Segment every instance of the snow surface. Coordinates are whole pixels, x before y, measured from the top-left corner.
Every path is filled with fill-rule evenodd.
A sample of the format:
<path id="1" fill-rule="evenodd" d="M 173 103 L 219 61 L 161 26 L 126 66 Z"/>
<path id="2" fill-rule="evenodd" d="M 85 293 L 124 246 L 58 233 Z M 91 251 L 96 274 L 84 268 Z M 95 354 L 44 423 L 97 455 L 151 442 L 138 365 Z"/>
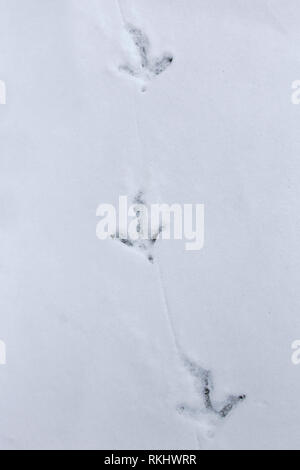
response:
<path id="1" fill-rule="evenodd" d="M 0 0 L 0 77 L 7 85 L 7 104 L 0 107 L 0 337 L 7 345 L 7 365 L 0 367 L 0 449 L 299 449 L 300 393 L 300 369 L 291 363 L 291 343 L 300 337 L 299 302 L 300 253 L 299 248 L 300 152 L 299 124 L 300 108 L 291 104 L 291 83 L 300 77 L 299 0 Z M 206 243 L 203 251 L 186 253 L 183 242 L 157 242 L 153 265 L 136 251 L 112 240 L 101 243 L 96 237 L 96 209 L 100 203 L 117 203 L 119 195 L 136 196 L 141 190 L 149 202 L 206 204 Z M 203 372 L 210 372 L 210 393 L 217 410 L 226 405 L 229 396 L 247 395 L 224 419 L 206 407 L 203 392 Z M 141 73 L 141 58 L 129 28 L 141 30 L 148 39 L 152 66 Z M 159 75 L 155 75 L 155 59 L 173 57 Z"/>

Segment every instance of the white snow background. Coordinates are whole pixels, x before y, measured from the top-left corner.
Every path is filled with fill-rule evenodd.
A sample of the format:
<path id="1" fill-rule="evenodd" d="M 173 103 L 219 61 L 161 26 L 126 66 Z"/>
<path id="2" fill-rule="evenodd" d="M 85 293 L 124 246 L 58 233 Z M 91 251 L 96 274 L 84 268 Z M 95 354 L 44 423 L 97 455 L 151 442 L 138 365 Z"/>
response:
<path id="1" fill-rule="evenodd" d="M 7 365 L 0 367 L 0 449 L 299 449 L 300 391 L 300 369 L 291 363 L 291 343 L 300 337 L 299 250 L 300 107 L 291 105 L 291 83 L 300 78 L 299 0 L 45 0 L 0 0 L 0 77 L 7 85 L 7 104 L 0 109 L 0 338 L 7 344 Z M 148 202 L 205 203 L 206 213 L 205 249 L 187 253 L 182 242 L 157 242 L 153 265 L 139 253 L 115 241 L 100 242 L 96 237 L 96 209 L 100 203 L 117 203 L 119 195 L 135 196 L 142 189 Z M 138 67 L 139 58 L 127 24 L 140 29 L 149 39 L 153 58 L 171 53 L 174 62 L 160 75 L 144 83 L 120 69 L 125 64 Z M 216 407 L 225 403 L 228 395 L 248 395 L 223 419 L 206 409 L 188 360 L 211 372 L 214 388 L 211 395 Z"/>

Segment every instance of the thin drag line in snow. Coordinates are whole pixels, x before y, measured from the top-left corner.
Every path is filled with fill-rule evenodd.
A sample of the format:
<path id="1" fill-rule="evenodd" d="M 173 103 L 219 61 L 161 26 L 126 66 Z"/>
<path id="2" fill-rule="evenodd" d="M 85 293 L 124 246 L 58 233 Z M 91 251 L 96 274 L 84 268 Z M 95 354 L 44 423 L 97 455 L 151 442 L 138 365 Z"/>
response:
<path id="1" fill-rule="evenodd" d="M 138 116 L 138 107 L 136 94 L 133 90 L 133 96 L 134 116 L 135 126 L 137 139 L 140 149 L 141 156 L 143 153 L 143 145 L 141 137 L 141 133 L 140 128 Z M 126 28 L 128 27 L 128 22 L 126 19 L 124 11 L 122 5 L 121 0 L 116 0 L 118 10 L 123 23 Z M 147 174 L 150 170 L 146 171 L 145 178 L 146 180 L 147 178 Z"/>
<path id="2" fill-rule="evenodd" d="M 161 289 L 164 306 L 165 311 L 168 324 L 169 324 L 172 335 L 176 348 L 177 351 L 180 356 L 182 355 L 181 349 L 177 336 L 175 328 L 174 323 L 169 304 L 167 296 L 163 278 L 162 271 L 159 260 L 157 260 L 157 264 L 159 277 L 159 282 Z"/>
<path id="3" fill-rule="evenodd" d="M 123 9 L 121 4 L 121 0 L 116 0 L 117 2 L 118 9 L 121 17 L 125 25 L 127 24 L 127 23 Z"/>
<path id="4" fill-rule="evenodd" d="M 166 289 L 163 277 L 162 270 L 159 260 L 157 258 L 157 266 L 159 278 L 159 284 L 160 284 L 166 317 L 172 336 L 174 342 L 175 348 L 179 357 L 180 361 L 184 362 L 185 355 L 182 349 L 178 339 L 175 327 L 174 322 L 169 303 L 166 291 Z M 197 430 L 195 430 L 194 434 L 196 445 L 199 450 L 201 449 L 201 445 L 200 438 L 198 434 Z"/>
<path id="5" fill-rule="evenodd" d="M 282 24 L 277 16 L 278 15 L 275 15 L 269 3 L 269 0 L 267 0 L 266 5 L 266 10 L 268 15 L 270 16 L 271 22 L 276 29 L 282 34 L 286 36 L 288 35 L 288 33 L 286 29 Z"/>

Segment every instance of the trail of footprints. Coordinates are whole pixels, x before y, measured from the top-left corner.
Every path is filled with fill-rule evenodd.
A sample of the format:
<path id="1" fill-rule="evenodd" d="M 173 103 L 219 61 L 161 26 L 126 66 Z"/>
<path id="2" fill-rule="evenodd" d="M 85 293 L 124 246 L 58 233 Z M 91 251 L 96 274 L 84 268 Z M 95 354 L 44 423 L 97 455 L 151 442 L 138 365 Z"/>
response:
<path id="1" fill-rule="evenodd" d="M 120 66 L 119 70 L 126 73 L 131 76 L 144 81 L 147 82 L 162 74 L 173 62 L 174 58 L 172 54 L 165 53 L 159 58 L 152 58 L 150 54 L 150 41 L 143 31 L 129 24 L 126 27 L 137 49 L 140 61 L 139 66 L 133 66 L 129 63 Z M 146 87 L 142 87 L 142 91 L 146 91 Z"/>
<path id="2" fill-rule="evenodd" d="M 230 395 L 221 403 L 217 404 L 213 401 L 212 394 L 214 389 L 213 380 L 211 372 L 205 369 L 189 359 L 180 350 L 180 355 L 184 365 L 189 374 L 194 378 L 196 391 L 200 399 L 199 407 L 192 407 L 187 404 L 181 404 L 178 408 L 179 413 L 190 417 L 194 419 L 199 419 L 204 410 L 213 415 L 222 419 L 227 418 L 232 411 L 242 402 L 246 400 L 246 395 Z M 139 191 L 133 200 L 135 216 L 136 216 L 139 236 L 137 240 L 134 240 L 129 237 L 122 237 L 118 230 L 112 238 L 119 241 L 120 243 L 145 255 L 150 263 L 154 263 L 154 247 L 163 229 L 162 226 L 157 227 L 157 231 L 154 237 L 145 238 L 143 219 L 144 215 L 143 210 L 146 206 L 146 202 L 143 191 Z"/>
<path id="3" fill-rule="evenodd" d="M 203 411 L 220 419 L 226 419 L 239 404 L 246 400 L 246 395 L 229 395 L 223 402 L 219 403 L 214 402 L 212 395 L 214 388 L 213 380 L 211 372 L 205 369 L 181 354 L 185 368 L 194 379 L 196 391 L 199 398 L 199 406 L 193 407 L 185 403 L 178 406 L 178 412 L 183 415 L 198 420 L 203 415 Z M 134 66 L 128 62 L 120 66 L 119 70 L 140 81 L 144 84 L 152 80 L 168 69 L 174 61 L 173 55 L 165 53 L 159 58 L 155 58 L 151 57 L 150 52 L 151 47 L 149 39 L 143 31 L 127 23 L 126 28 L 133 41 L 138 53 L 140 62 L 138 66 Z M 143 213 L 140 207 L 145 205 L 144 195 L 141 190 L 134 199 L 135 209 L 135 215 L 139 221 L 138 228 L 140 235 L 137 240 L 122 237 L 118 231 L 112 238 L 117 239 L 123 244 L 130 248 L 137 250 L 145 254 L 150 263 L 154 263 L 153 249 L 162 231 L 162 227 L 157 227 L 157 234 L 145 240 L 143 229 Z M 143 84 L 142 91 L 146 91 L 146 86 Z"/>

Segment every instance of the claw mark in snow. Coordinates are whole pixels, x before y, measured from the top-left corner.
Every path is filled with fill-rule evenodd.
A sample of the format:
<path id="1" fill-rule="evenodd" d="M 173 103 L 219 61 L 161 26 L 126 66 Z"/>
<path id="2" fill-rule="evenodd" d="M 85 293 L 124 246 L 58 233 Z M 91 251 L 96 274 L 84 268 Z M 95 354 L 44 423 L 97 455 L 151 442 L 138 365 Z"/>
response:
<path id="1" fill-rule="evenodd" d="M 131 76 L 141 80 L 145 82 L 149 81 L 158 76 L 166 70 L 171 65 L 174 60 L 173 54 L 164 53 L 161 58 L 151 58 L 150 53 L 150 42 L 147 36 L 139 29 L 127 23 L 126 27 L 136 47 L 139 56 L 140 64 L 137 66 L 133 66 L 127 63 L 119 67 L 119 70 L 124 72 Z M 145 91 L 146 87 L 143 87 L 143 91 Z"/>

